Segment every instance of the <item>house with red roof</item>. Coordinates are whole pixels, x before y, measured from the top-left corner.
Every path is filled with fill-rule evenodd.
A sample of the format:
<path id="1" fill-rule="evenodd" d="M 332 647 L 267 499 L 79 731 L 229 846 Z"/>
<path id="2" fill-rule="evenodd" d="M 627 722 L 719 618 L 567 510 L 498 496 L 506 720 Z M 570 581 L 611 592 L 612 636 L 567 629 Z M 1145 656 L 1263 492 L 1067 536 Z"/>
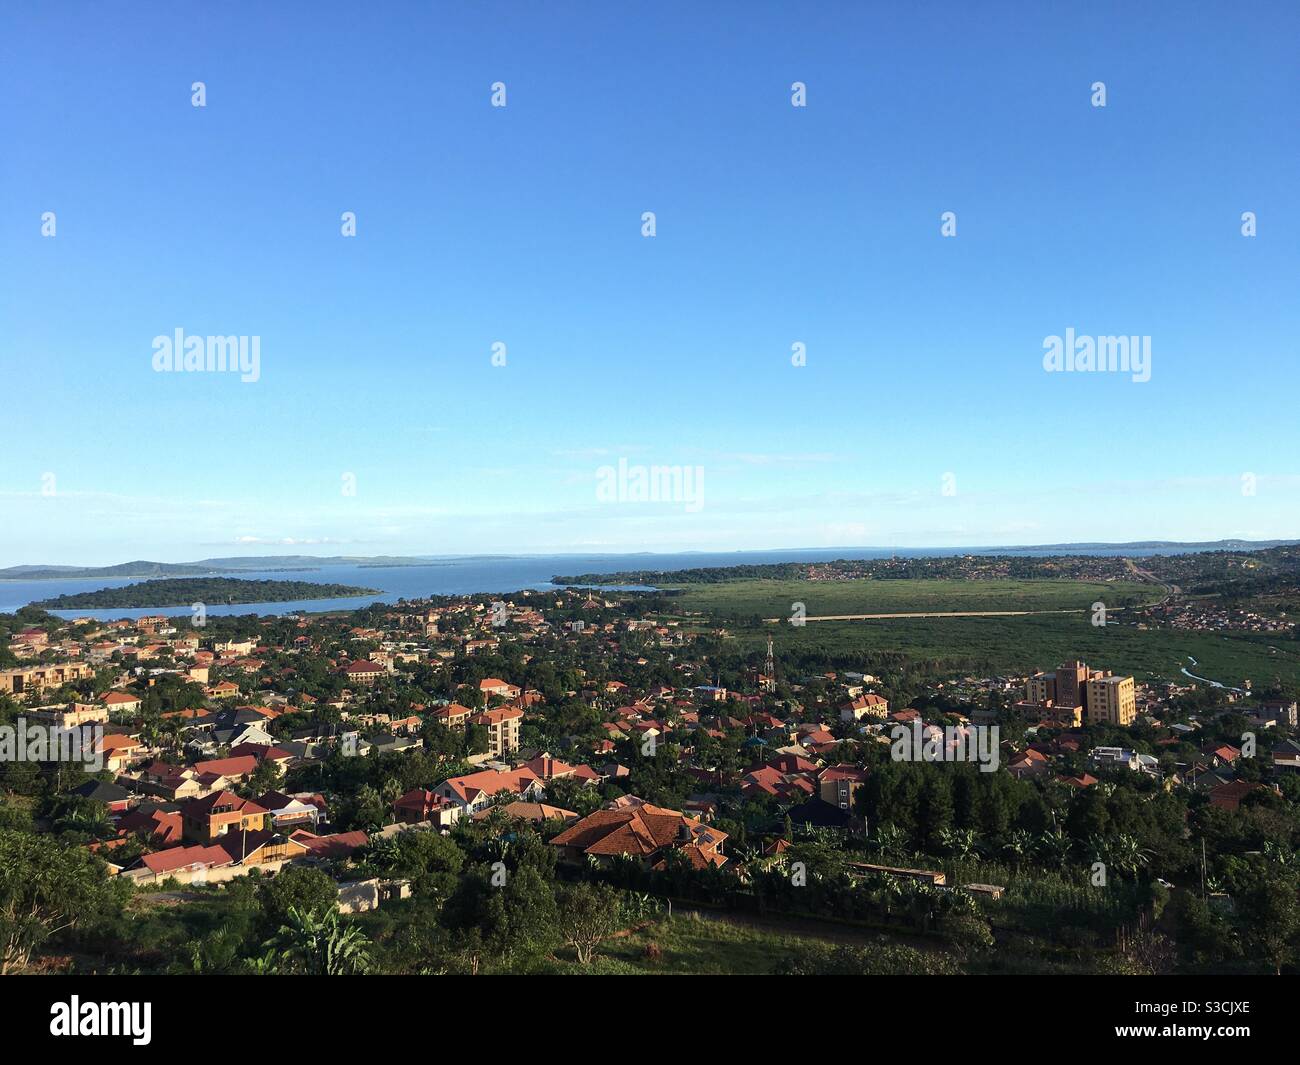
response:
<path id="1" fill-rule="evenodd" d="M 564 861 L 583 861 L 590 857 L 605 865 L 621 854 L 632 856 L 648 866 L 662 868 L 670 852 L 679 852 L 694 868 L 721 867 L 728 860 L 721 850 L 728 834 L 680 812 L 654 806 L 632 796 L 627 796 L 616 808 L 599 810 L 573 824 L 550 841 Z"/>
<path id="2" fill-rule="evenodd" d="M 840 718 L 844 721 L 859 721 L 865 718 L 884 720 L 889 715 L 889 702 L 881 696 L 875 693 L 862 695 L 853 699 L 840 710 Z"/>
<path id="3" fill-rule="evenodd" d="M 201 778 L 207 775 L 233 782 L 245 782 L 257 768 L 259 760 L 255 755 L 247 754 L 239 756 L 196 762 L 192 768 Z"/>
<path id="4" fill-rule="evenodd" d="M 840 809 L 854 811 L 857 791 L 866 783 L 867 775 L 866 771 L 854 765 L 841 763 L 823 769 L 817 774 L 818 795 L 824 801 Z"/>
<path id="5" fill-rule="evenodd" d="M 167 847 L 180 844 L 183 838 L 182 819 L 179 810 L 150 806 L 141 806 L 117 819 L 116 826 L 120 833 L 136 835 L 148 844 L 158 847 Z"/>
<path id="6" fill-rule="evenodd" d="M 405 793 L 392 803 L 393 811 L 399 822 L 410 824 L 418 824 L 429 823 L 436 827 L 450 827 L 458 821 L 462 812 L 462 806 L 450 798 L 445 798 L 437 792 L 417 787 Z"/>
<path id="7" fill-rule="evenodd" d="M 368 841 L 367 833 L 360 830 L 324 835 L 317 835 L 305 829 L 299 829 L 290 836 L 290 841 L 304 847 L 307 857 L 322 860 L 338 860 L 348 858 L 357 850 L 367 845 Z"/>
<path id="8" fill-rule="evenodd" d="M 185 880 L 198 879 L 209 871 L 233 864 L 231 857 L 223 848 L 213 845 L 200 844 L 188 846 L 180 846 L 145 854 L 139 861 L 140 869 L 147 875 L 143 878 L 162 879 L 172 876 Z"/>
<path id="9" fill-rule="evenodd" d="M 496 677 L 490 677 L 481 681 L 478 686 L 485 699 L 490 699 L 493 695 L 508 701 L 519 696 L 521 692 L 520 688 Z"/>
<path id="10" fill-rule="evenodd" d="M 462 815 L 472 814 L 489 805 L 494 797 L 504 792 L 531 801 L 539 801 L 545 798 L 543 782 L 532 770 L 524 767 L 506 771 L 488 770 L 448 779 L 434 789 L 439 797 L 458 806 Z"/>
<path id="11" fill-rule="evenodd" d="M 121 773 L 142 759 L 145 754 L 145 747 L 138 738 L 121 734 L 107 734 L 98 741 L 97 750 L 102 755 L 104 768 L 113 773 Z"/>
<path id="12" fill-rule="evenodd" d="M 1209 800 L 1211 804 L 1222 809 L 1233 811 L 1239 809 L 1242 801 L 1249 795 L 1257 791 L 1267 790 L 1261 783 L 1235 780 L 1210 788 L 1209 793 Z"/>
<path id="13" fill-rule="evenodd" d="M 231 831 L 260 831 L 265 829 L 269 811 L 258 804 L 225 790 L 221 790 L 205 797 L 187 801 L 180 806 L 184 838 L 210 843 Z"/>
<path id="14" fill-rule="evenodd" d="M 373 684 L 385 674 L 385 668 L 371 660 L 350 662 L 344 666 L 341 671 L 349 682 L 367 685 Z"/>
<path id="15" fill-rule="evenodd" d="M 110 691 L 104 695 L 101 702 L 110 712 L 133 713 L 139 710 L 142 704 L 141 696 L 122 691 Z"/>
<path id="16" fill-rule="evenodd" d="M 1007 765 L 1008 772 L 1017 779 L 1032 778 L 1045 775 L 1049 768 L 1049 759 L 1039 751 L 1031 747 L 1022 753 L 1015 755 Z"/>
<path id="17" fill-rule="evenodd" d="M 429 717 L 436 722 L 450 728 L 463 728 L 474 714 L 473 710 L 458 703 L 453 702 L 448 705 L 436 708 L 430 712 Z"/>

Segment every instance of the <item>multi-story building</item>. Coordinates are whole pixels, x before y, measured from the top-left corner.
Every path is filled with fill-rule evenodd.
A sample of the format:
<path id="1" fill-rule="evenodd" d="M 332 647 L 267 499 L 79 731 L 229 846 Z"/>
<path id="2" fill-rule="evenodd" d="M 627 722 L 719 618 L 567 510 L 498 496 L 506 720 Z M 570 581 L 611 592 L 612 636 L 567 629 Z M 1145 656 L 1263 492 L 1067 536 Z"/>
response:
<path id="1" fill-rule="evenodd" d="M 866 782 L 866 773 L 856 766 L 849 764 L 838 764 L 824 768 L 817 777 L 818 795 L 824 801 L 842 810 L 851 811 L 855 810 L 855 796 L 857 791 Z"/>
<path id="2" fill-rule="evenodd" d="M 0 693 L 18 694 L 33 690 L 38 691 L 58 687 L 69 682 L 93 677 L 94 671 L 90 665 L 79 663 L 62 663 L 51 665 L 26 667 L 0 670 Z"/>
<path id="3" fill-rule="evenodd" d="M 1088 668 L 1083 662 L 1075 660 L 1059 666 L 1055 672 L 1056 702 L 1059 706 L 1072 707 L 1085 705 L 1085 686 L 1090 676 Z"/>
<path id="4" fill-rule="evenodd" d="M 430 712 L 429 716 L 435 721 L 449 728 L 463 728 L 468 720 L 474 715 L 474 711 L 458 703 L 453 702 L 445 706 L 439 707 Z"/>
<path id="5" fill-rule="evenodd" d="M 1055 704 L 1056 700 L 1056 674 L 1040 672 L 1027 678 L 1025 689 L 1025 699 L 1027 703 L 1043 706 Z"/>
<path id="6" fill-rule="evenodd" d="M 1094 676 L 1087 681 L 1085 711 L 1088 724 L 1104 723 L 1126 727 L 1132 723 L 1136 715 L 1134 677 Z"/>
<path id="7" fill-rule="evenodd" d="M 106 724 L 109 719 L 109 708 L 100 705 L 75 702 L 68 705 L 57 705 L 38 707 L 28 711 L 25 716 L 32 720 L 63 729 L 70 729 L 89 724 Z"/>
<path id="8" fill-rule="evenodd" d="M 889 703 L 885 698 L 877 694 L 871 693 L 852 699 L 840 712 L 840 719 L 846 721 L 852 720 L 858 721 L 865 717 L 873 718 L 882 720 L 888 716 L 889 710 Z"/>
<path id="9" fill-rule="evenodd" d="M 524 711 L 510 707 L 502 707 L 477 714 L 469 719 L 469 724 L 483 726 L 488 730 L 489 752 L 493 757 L 499 758 L 520 747 L 520 727 Z"/>
<path id="10" fill-rule="evenodd" d="M 372 685 L 382 677 L 386 672 L 384 667 L 372 660 L 349 662 L 343 669 L 344 674 L 350 683 L 359 683 L 365 685 Z"/>
<path id="11" fill-rule="evenodd" d="M 1089 724 L 1106 723 L 1128 726 L 1136 716 L 1135 688 L 1133 678 L 1114 677 L 1108 672 L 1090 670 L 1083 662 L 1075 660 L 1061 665 L 1053 672 L 1035 674 L 1027 678 L 1025 686 L 1025 702 L 1065 728 L 1085 721 Z"/>
<path id="12" fill-rule="evenodd" d="M 211 842 L 231 831 L 253 832 L 265 830 L 268 811 L 263 807 L 224 789 L 200 799 L 195 799 L 182 804 L 180 808 L 183 836 L 187 839 L 203 842 Z"/>

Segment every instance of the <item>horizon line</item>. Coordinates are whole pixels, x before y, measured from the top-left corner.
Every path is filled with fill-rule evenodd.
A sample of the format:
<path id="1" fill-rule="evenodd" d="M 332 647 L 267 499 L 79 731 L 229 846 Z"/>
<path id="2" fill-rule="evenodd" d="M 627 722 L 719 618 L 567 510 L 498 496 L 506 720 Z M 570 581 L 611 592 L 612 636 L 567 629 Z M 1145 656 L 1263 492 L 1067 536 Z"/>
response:
<path id="1" fill-rule="evenodd" d="M 927 545 L 854 545 L 747 548 L 695 548 L 664 551 L 644 549 L 640 550 L 596 549 L 581 551 L 516 551 L 437 554 L 383 554 L 373 555 L 351 554 L 314 555 L 299 553 L 210 556 L 173 562 L 142 558 L 110 563 L 18 563 L 0 568 L 0 572 L 16 569 L 70 568 L 90 569 L 129 565 L 133 562 L 167 565 L 194 565 L 219 559 L 304 559 L 323 562 L 335 559 L 365 561 L 380 558 L 428 561 L 483 559 L 585 557 L 666 557 L 688 555 L 730 555 L 808 552 L 865 551 L 966 551 L 980 553 L 1002 551 L 1112 549 L 1147 547 L 1192 547 L 1220 545 L 1241 545 L 1245 547 L 1268 547 L 1300 545 L 1300 539 L 1268 539 L 1254 540 L 1237 537 L 1223 537 L 1211 540 L 1170 540 L 1082 541 L 1039 544 Z"/>

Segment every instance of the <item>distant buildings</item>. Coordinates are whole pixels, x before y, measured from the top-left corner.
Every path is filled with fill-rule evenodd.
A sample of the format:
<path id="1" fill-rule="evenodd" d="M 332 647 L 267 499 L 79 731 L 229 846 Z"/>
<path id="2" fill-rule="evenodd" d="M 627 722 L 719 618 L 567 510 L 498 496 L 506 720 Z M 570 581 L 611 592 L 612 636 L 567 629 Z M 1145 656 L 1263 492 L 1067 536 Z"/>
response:
<path id="1" fill-rule="evenodd" d="M 349 663 L 344 667 L 343 671 L 349 682 L 367 685 L 372 685 L 385 674 L 385 668 L 371 661 L 358 661 Z"/>
<path id="2" fill-rule="evenodd" d="M 844 721 L 859 721 L 866 717 L 881 720 L 885 719 L 889 713 L 889 704 L 886 698 L 873 693 L 862 695 L 853 699 L 840 711 L 840 718 Z"/>

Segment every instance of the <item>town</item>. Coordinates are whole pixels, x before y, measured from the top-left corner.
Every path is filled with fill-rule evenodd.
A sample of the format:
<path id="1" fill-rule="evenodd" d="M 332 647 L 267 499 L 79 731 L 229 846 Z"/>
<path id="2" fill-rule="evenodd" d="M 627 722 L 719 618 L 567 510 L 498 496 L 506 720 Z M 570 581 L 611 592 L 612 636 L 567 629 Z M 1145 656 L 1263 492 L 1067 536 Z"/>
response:
<path id="1" fill-rule="evenodd" d="M 1295 963 L 1300 920 L 1295 891 L 1300 765 L 1295 688 L 1280 682 L 1241 690 L 1180 677 L 1138 679 L 1069 658 L 1024 674 L 946 674 L 919 656 L 801 650 L 790 629 L 685 610 L 660 593 L 563 587 L 499 596 L 440 597 L 317 615 L 63 619 L 31 607 L 1 618 L 0 724 L 78 734 L 85 760 L 7 758 L 0 767 L 4 848 L 31 887 L 16 894 L 26 919 L 5 927 L 3 971 L 59 971 L 86 966 L 145 972 L 382 972 L 751 971 L 757 943 L 763 972 L 1272 972 Z"/>

